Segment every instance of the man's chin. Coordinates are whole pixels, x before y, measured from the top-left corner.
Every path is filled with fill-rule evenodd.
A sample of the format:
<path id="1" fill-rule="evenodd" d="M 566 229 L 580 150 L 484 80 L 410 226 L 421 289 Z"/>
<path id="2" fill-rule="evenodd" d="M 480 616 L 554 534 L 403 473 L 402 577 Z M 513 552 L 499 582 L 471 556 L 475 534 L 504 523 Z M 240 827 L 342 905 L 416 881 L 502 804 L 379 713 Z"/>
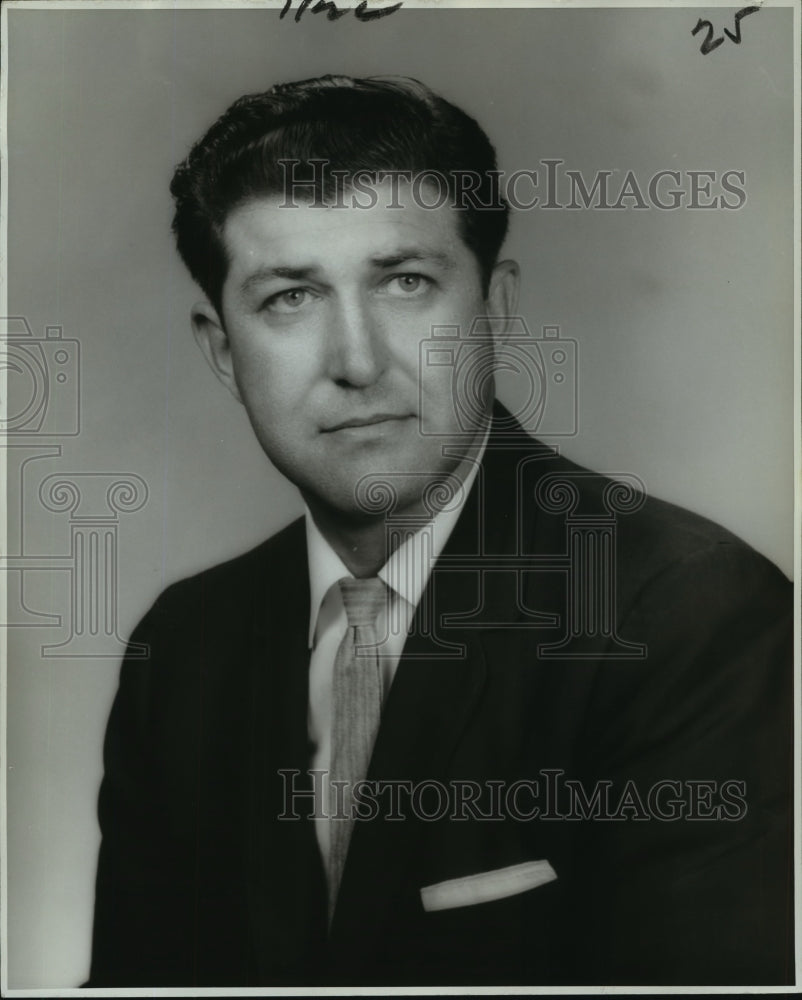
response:
<path id="1" fill-rule="evenodd" d="M 378 520 L 403 516 L 427 519 L 449 506 L 459 497 L 460 479 L 450 471 L 421 470 L 421 465 L 410 467 L 397 464 L 393 467 L 366 466 L 356 472 L 353 481 L 323 484 L 317 483 L 313 488 L 301 491 L 310 506 L 326 508 L 330 516 L 353 525 L 373 523 Z"/>

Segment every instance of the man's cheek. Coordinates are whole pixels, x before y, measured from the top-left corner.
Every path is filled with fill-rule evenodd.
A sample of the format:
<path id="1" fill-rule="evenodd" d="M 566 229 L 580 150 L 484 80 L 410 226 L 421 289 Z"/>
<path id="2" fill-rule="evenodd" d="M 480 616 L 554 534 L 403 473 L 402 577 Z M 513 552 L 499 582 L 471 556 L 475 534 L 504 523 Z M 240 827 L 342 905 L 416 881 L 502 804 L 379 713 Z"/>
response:
<path id="1" fill-rule="evenodd" d="M 425 367 L 421 373 L 419 399 L 419 431 L 425 437 L 453 432 L 456 424 L 455 397 L 455 381 L 453 375 L 453 369 Z"/>

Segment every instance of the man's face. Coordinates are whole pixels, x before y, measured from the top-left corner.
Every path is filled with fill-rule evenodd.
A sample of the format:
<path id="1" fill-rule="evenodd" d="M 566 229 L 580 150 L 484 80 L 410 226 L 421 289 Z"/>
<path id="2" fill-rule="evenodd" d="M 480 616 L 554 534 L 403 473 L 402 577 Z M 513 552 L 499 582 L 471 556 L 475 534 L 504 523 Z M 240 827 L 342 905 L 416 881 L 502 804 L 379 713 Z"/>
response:
<path id="1" fill-rule="evenodd" d="M 458 466 L 459 458 L 442 456 L 443 441 L 455 433 L 466 440 L 466 415 L 458 416 L 452 392 L 453 367 L 421 364 L 421 345 L 437 325 L 457 326 L 465 338 L 475 318 L 492 311 L 505 312 L 515 280 L 514 267 L 499 265 L 487 303 L 483 297 L 478 262 L 461 238 L 457 214 L 450 206 L 429 210 L 401 194 L 402 208 L 389 208 L 391 191 L 378 184 L 378 204 L 373 208 L 281 207 L 281 197 L 261 197 L 235 209 L 226 220 L 223 233 L 230 264 L 222 295 L 222 318 L 208 304 L 196 307 L 194 321 L 200 345 L 216 372 L 243 403 L 262 448 L 275 465 L 310 500 L 347 516 L 360 513 L 355 487 L 366 476 L 389 479 L 399 496 L 398 510 L 419 504 L 422 480 L 440 479 Z M 482 434 L 484 422 L 481 413 L 468 414 L 467 436 Z M 422 433 L 421 411 L 425 411 L 427 433 Z M 487 341 L 482 353 L 492 355 L 492 344 Z"/>

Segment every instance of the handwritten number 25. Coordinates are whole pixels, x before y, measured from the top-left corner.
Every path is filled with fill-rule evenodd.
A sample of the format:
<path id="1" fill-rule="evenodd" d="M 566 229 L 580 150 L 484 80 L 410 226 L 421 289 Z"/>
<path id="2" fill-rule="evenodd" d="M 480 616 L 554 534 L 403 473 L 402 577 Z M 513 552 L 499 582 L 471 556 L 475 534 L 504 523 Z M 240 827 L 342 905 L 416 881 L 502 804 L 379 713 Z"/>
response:
<path id="1" fill-rule="evenodd" d="M 708 32 L 701 45 L 700 50 L 702 54 L 708 54 L 724 42 L 724 36 L 714 38 L 714 27 L 710 21 L 700 18 L 691 33 L 694 36 L 706 26 Z M 734 21 L 735 32 L 730 32 L 726 27 L 722 30 L 736 45 L 741 43 L 740 21 L 745 17 L 760 10 L 759 6 L 750 6 L 740 10 L 735 14 Z"/>

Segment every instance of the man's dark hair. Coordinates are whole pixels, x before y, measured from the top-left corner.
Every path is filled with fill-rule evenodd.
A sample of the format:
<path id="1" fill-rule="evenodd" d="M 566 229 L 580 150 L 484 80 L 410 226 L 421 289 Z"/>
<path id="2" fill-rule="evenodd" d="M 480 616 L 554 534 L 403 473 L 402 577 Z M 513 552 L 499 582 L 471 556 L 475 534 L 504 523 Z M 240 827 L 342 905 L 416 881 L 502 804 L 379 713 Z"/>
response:
<path id="1" fill-rule="evenodd" d="M 436 172 L 447 181 L 451 204 L 457 208 L 463 240 L 478 261 L 485 293 L 508 227 L 508 207 L 499 194 L 495 150 L 477 121 L 415 80 L 403 77 L 355 78 L 331 75 L 274 87 L 263 93 L 241 97 L 215 122 L 176 169 L 170 189 L 176 203 L 173 227 L 179 253 L 192 275 L 222 317 L 221 298 L 229 263 L 221 235 L 227 216 L 237 206 L 254 197 L 286 193 L 288 175 L 295 184 L 323 176 L 323 190 L 314 196 L 331 196 L 331 171 L 380 177 L 382 171 Z M 325 172 L 313 168 L 314 161 L 327 161 Z M 465 174 L 476 179 L 466 183 Z"/>

